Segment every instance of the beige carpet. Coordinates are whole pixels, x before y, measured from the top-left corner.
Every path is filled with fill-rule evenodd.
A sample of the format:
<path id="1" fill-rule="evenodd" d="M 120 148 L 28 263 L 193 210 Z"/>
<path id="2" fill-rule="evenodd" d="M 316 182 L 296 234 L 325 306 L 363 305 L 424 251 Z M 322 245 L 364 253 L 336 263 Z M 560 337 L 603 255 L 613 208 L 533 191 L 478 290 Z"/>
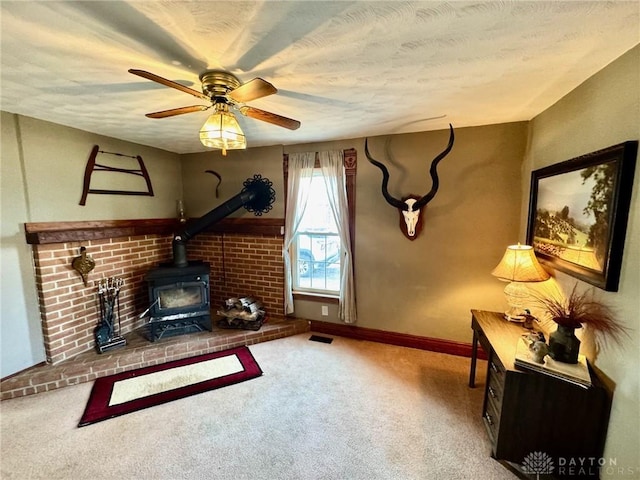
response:
<path id="1" fill-rule="evenodd" d="M 0 403 L 1 438 L 0 475 L 2 479 L 155 479 L 265 479 L 334 479 L 338 480 L 401 479 L 511 479 L 516 478 L 490 457 L 490 447 L 481 420 L 482 380 L 474 390 L 467 387 L 469 359 L 336 337 L 332 345 L 309 341 L 309 333 L 255 345 L 249 347 L 265 374 L 253 380 L 171 402 L 83 428 L 76 428 L 91 389 L 90 383 Z M 480 362 L 480 372 L 487 363 Z"/>

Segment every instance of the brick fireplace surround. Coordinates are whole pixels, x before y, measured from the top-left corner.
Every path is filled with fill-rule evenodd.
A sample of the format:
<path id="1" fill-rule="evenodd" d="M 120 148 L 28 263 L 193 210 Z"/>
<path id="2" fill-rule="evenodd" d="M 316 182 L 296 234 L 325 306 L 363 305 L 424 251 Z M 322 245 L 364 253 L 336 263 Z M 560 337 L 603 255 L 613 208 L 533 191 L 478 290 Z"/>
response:
<path id="1" fill-rule="evenodd" d="M 149 305 L 147 286 L 143 275 L 163 262 L 171 262 L 171 243 L 173 231 L 180 231 L 180 225 L 173 219 L 116 221 L 39 223 L 26 224 L 27 242 L 33 245 L 33 258 L 47 362 L 1 380 L 1 400 L 18 397 L 94 380 L 99 377 L 146 366 L 243 345 L 253 344 L 308 331 L 309 321 L 285 318 L 283 303 L 284 269 L 282 255 L 283 238 L 280 232 L 284 223 L 283 219 L 225 219 L 188 242 L 188 260 L 202 260 L 211 264 L 210 291 L 212 317 L 215 325 L 215 310 L 221 306 L 226 298 L 252 295 L 262 300 L 268 315 L 267 321 L 259 331 L 227 330 L 214 327 L 213 331 L 167 338 L 151 343 L 142 334 L 145 319 L 137 318 Z M 100 354 L 96 353 L 93 330 L 100 320 L 96 289 L 99 280 L 109 277 L 123 278 L 124 284 L 120 293 L 121 332 L 127 340 L 127 346 Z M 80 275 L 71 266 L 72 260 L 79 255 L 81 245 L 95 262 L 95 269 L 89 272 L 86 287 Z"/>

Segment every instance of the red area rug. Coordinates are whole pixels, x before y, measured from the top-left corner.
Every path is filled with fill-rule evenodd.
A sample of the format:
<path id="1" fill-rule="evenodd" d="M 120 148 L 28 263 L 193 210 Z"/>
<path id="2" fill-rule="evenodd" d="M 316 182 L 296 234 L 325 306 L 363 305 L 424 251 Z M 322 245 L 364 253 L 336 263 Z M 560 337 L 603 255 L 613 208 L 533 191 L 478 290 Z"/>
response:
<path id="1" fill-rule="evenodd" d="M 262 371 L 247 347 L 238 347 L 232 349 L 169 362 L 164 364 L 146 367 L 106 377 L 98 378 L 95 382 L 83 415 L 78 425 L 80 427 L 185 397 L 245 381 L 262 375 Z"/>

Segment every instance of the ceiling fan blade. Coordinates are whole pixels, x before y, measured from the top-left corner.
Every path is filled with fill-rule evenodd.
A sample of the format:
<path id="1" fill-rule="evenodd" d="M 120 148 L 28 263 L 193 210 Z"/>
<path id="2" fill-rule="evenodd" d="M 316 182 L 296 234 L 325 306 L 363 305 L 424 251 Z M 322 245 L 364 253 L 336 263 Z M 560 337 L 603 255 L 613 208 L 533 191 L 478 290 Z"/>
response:
<path id="1" fill-rule="evenodd" d="M 229 97 L 239 103 L 245 103 L 260 98 L 277 93 L 277 89 L 270 83 L 260 78 L 254 78 L 228 93 Z"/>
<path id="2" fill-rule="evenodd" d="M 301 124 L 299 121 L 281 116 L 270 112 L 247 106 L 239 107 L 241 113 L 246 116 L 292 130 L 295 130 L 299 128 Z"/>
<path id="3" fill-rule="evenodd" d="M 176 89 L 194 96 L 200 98 L 204 99 L 209 100 L 209 97 L 202 93 L 180 84 L 146 71 L 134 69 L 128 69 L 129 73 L 148 79 L 169 87 Z"/>
<path id="4" fill-rule="evenodd" d="M 167 110 L 150 113 L 144 115 L 149 118 L 162 118 L 189 113 L 206 110 L 210 108 L 210 106 L 200 105 L 189 106 L 183 107 Z"/>

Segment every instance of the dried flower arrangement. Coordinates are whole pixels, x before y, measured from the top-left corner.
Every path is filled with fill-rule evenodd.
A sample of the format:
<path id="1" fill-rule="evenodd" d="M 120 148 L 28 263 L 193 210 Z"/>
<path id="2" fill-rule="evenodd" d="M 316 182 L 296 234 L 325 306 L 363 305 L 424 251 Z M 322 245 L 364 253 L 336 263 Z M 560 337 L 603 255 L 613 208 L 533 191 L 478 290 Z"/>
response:
<path id="1" fill-rule="evenodd" d="M 557 325 L 569 328 L 578 328 L 586 326 L 593 331 L 595 338 L 600 342 L 605 343 L 609 338 L 618 344 L 622 344 L 623 337 L 628 337 L 627 328 L 617 322 L 613 310 L 603 302 L 595 298 L 593 288 L 580 293 L 575 284 L 570 294 L 567 298 L 545 297 L 537 296 L 536 300 Z"/>

